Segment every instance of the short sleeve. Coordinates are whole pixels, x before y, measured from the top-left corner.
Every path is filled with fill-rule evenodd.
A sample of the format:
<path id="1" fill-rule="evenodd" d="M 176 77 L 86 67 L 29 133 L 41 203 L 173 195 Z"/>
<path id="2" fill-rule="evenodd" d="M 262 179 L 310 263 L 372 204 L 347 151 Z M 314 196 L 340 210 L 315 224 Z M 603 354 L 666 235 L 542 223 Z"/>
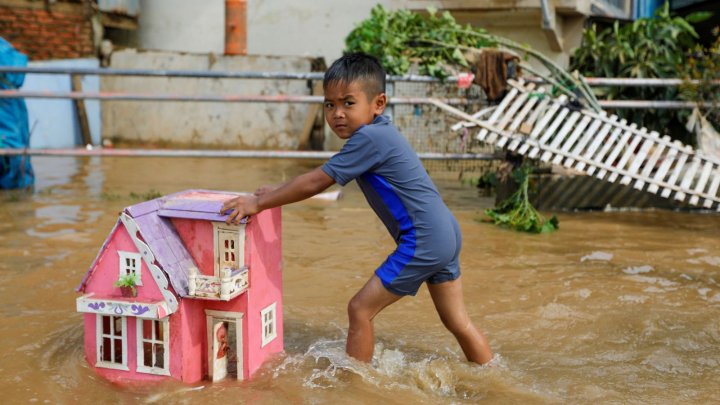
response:
<path id="1" fill-rule="evenodd" d="M 368 134 L 361 131 L 356 133 L 349 139 L 338 153 L 331 157 L 329 161 L 322 166 L 322 170 L 332 178 L 337 183 L 343 186 L 364 173 L 370 170 L 379 162 L 380 158 L 378 151 Z"/>

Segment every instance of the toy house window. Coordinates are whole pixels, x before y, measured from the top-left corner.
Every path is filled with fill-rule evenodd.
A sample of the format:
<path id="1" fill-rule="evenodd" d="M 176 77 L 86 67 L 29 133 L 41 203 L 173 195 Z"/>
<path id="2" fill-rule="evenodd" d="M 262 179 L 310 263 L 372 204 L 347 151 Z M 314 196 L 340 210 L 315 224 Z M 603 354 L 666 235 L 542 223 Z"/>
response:
<path id="1" fill-rule="evenodd" d="M 215 270 L 216 276 L 219 276 L 221 270 L 228 268 L 234 270 L 242 268 L 245 262 L 244 253 L 245 225 L 235 226 L 230 226 L 216 223 L 214 224 L 215 236 L 215 250 L 216 258 L 215 263 L 216 265 Z"/>
<path id="2" fill-rule="evenodd" d="M 141 276 L 141 257 L 139 253 L 135 253 L 122 251 L 118 251 L 119 257 L 119 278 L 131 274 L 135 274 L 137 285 L 142 285 Z"/>
<path id="3" fill-rule="evenodd" d="M 96 366 L 101 367 L 118 369 L 127 371 L 127 322 L 126 317 L 107 315 L 97 315 L 96 332 L 97 358 L 97 362 Z"/>
<path id="4" fill-rule="evenodd" d="M 169 323 L 167 319 L 159 320 L 145 319 L 137 318 L 137 371 L 139 372 L 162 375 L 170 375 L 169 370 Z"/>
<path id="5" fill-rule="evenodd" d="M 222 254 L 221 263 L 227 266 L 236 267 L 237 263 L 238 250 L 237 245 L 237 239 L 236 241 L 237 234 L 232 232 L 224 231 L 220 233 L 221 241 L 221 256 Z"/>
<path id="6" fill-rule="evenodd" d="M 261 311 L 262 331 L 262 342 L 261 346 L 264 346 L 274 340 L 277 335 L 276 324 L 277 317 L 276 316 L 276 303 L 272 303 L 271 305 Z"/>

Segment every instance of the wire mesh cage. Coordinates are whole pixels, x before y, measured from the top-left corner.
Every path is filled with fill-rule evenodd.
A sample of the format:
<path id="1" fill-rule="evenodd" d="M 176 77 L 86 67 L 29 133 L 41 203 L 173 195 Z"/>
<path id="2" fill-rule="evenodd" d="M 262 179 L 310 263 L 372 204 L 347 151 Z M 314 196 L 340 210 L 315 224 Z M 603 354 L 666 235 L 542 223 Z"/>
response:
<path id="1" fill-rule="evenodd" d="M 451 130 L 451 126 L 457 122 L 455 118 L 445 113 L 436 106 L 429 104 L 400 104 L 391 107 L 390 113 L 394 123 L 408 140 L 416 152 L 447 153 L 495 153 L 495 146 L 478 142 L 471 131 L 459 132 Z M 489 105 L 481 88 L 475 84 L 466 89 L 460 89 L 456 83 L 416 82 L 397 82 L 392 84 L 390 97 L 412 97 L 465 98 L 471 103 L 460 107 L 470 114 Z M 436 178 L 449 178 L 472 179 L 480 176 L 488 171 L 495 170 L 500 161 L 496 160 L 469 160 L 449 159 L 447 160 L 430 160 L 424 161 L 425 168 Z"/>

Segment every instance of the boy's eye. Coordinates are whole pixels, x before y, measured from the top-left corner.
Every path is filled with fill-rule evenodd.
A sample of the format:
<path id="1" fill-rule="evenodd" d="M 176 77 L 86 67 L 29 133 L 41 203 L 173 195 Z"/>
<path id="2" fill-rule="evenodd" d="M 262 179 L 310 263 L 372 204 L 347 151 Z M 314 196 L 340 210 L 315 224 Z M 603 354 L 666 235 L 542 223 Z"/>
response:
<path id="1" fill-rule="evenodd" d="M 346 101 L 345 104 L 346 106 L 350 106 L 354 105 L 354 102 L 350 101 Z"/>
<path id="2" fill-rule="evenodd" d="M 329 109 L 330 108 L 334 107 L 333 106 L 332 103 L 328 102 L 326 102 L 325 104 L 324 102 L 324 107 Z"/>

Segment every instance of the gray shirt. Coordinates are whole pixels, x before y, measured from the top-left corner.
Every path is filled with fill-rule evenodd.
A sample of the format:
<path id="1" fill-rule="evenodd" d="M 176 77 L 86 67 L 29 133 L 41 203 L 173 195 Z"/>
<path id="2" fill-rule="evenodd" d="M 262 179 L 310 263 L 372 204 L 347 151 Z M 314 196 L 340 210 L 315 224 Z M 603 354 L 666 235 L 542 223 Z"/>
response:
<path id="1" fill-rule="evenodd" d="M 411 255 L 428 259 L 446 254 L 436 251 L 449 249 L 454 253 L 457 248 L 455 235 L 457 228 L 457 223 L 438 192 L 417 155 L 407 141 L 391 123 L 387 117 L 381 115 L 375 118 L 371 124 L 360 127 L 349 139 L 340 151 L 322 166 L 322 170 L 342 186 L 355 179 L 370 205 L 398 244 L 411 243 L 415 246 Z"/>

